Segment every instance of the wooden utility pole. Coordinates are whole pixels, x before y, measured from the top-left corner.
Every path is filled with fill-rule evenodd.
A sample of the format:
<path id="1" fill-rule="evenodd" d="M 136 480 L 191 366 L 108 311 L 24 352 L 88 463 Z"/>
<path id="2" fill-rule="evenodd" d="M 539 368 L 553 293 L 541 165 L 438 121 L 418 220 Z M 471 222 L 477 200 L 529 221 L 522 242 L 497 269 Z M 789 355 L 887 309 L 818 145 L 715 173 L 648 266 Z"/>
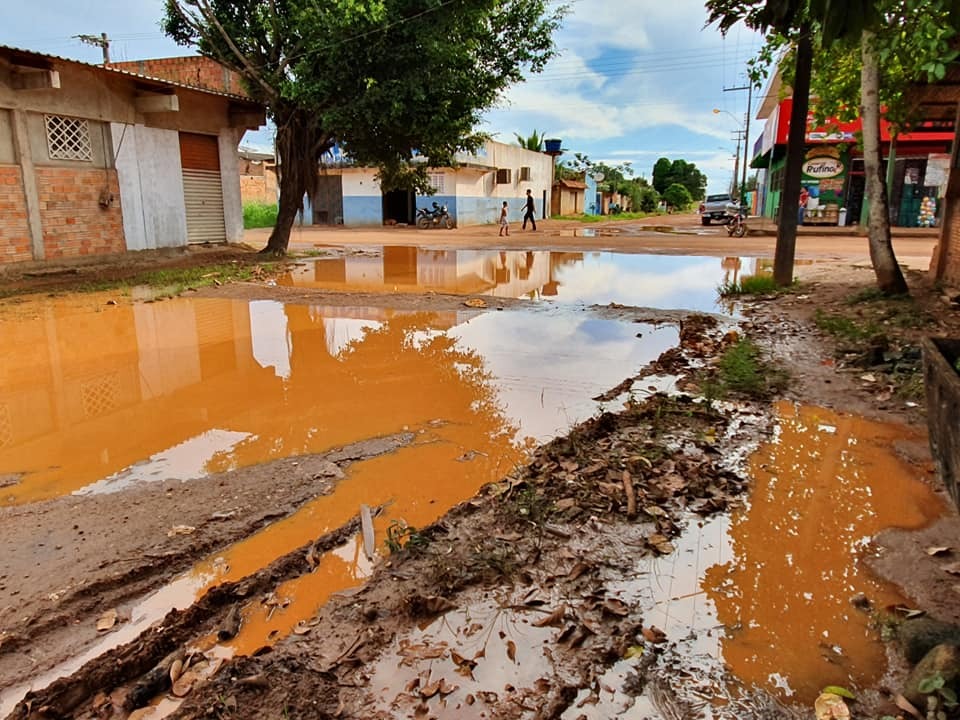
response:
<path id="1" fill-rule="evenodd" d="M 106 65 L 110 64 L 110 42 L 107 33 L 101 33 L 100 37 L 93 35 L 88 35 L 84 34 L 73 36 L 74 38 L 79 40 L 84 43 L 101 48 L 103 56 L 103 64 Z"/>

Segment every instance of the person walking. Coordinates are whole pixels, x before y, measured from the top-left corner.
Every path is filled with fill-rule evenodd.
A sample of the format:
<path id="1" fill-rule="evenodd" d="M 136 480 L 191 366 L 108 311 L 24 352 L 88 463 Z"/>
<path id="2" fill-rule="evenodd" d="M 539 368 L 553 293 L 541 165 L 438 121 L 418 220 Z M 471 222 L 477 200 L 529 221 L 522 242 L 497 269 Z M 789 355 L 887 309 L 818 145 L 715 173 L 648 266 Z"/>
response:
<path id="1" fill-rule="evenodd" d="M 509 236 L 509 228 L 507 216 L 508 210 L 508 203 L 504 201 L 501 208 L 500 214 L 499 225 L 500 225 L 499 236 Z"/>
<path id="2" fill-rule="evenodd" d="M 528 188 L 526 192 L 525 209 L 525 213 L 523 217 L 522 228 L 525 231 L 528 219 L 532 224 L 532 230 L 536 232 L 535 209 L 535 202 L 532 196 L 532 191 Z"/>

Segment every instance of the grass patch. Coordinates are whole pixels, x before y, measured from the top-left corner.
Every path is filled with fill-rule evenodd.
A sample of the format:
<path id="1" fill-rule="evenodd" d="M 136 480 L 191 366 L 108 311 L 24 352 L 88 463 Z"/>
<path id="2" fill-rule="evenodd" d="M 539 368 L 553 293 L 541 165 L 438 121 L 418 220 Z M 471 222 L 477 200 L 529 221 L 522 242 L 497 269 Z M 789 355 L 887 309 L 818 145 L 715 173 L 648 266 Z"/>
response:
<path id="1" fill-rule="evenodd" d="M 909 301 L 912 299 L 909 293 L 893 295 L 885 295 L 879 288 L 873 287 L 867 287 L 848 297 L 846 301 L 848 305 L 854 305 L 864 303 L 869 303 L 881 301 L 891 301 L 896 302 Z"/>
<path id="2" fill-rule="evenodd" d="M 819 309 L 815 313 L 815 323 L 820 330 L 839 339 L 854 342 L 866 340 L 878 334 L 879 328 L 872 322 L 858 322 L 844 316 L 825 313 Z"/>
<path id="3" fill-rule="evenodd" d="M 219 283 L 250 280 L 262 276 L 264 271 L 276 263 L 263 263 L 252 265 L 237 263 L 225 263 L 184 268 L 167 268 L 144 271 L 125 278 L 90 282 L 79 285 L 76 289 L 81 292 L 95 292 L 129 288 L 143 285 L 168 291 L 170 295 L 177 295 L 185 291 Z"/>
<path id="4" fill-rule="evenodd" d="M 276 222 L 278 210 L 278 206 L 274 204 L 255 202 L 243 204 L 244 229 L 248 229 L 273 227 Z"/>
<path id="5" fill-rule="evenodd" d="M 653 216 L 658 215 L 663 213 L 627 212 L 622 213 L 603 215 L 588 215 L 584 214 L 568 215 L 561 216 L 557 215 L 551 216 L 552 220 L 573 221 L 584 223 L 596 223 L 614 220 L 631 220 L 642 219 Z"/>
<path id="6" fill-rule="evenodd" d="M 765 295 L 781 292 L 785 289 L 777 285 L 772 275 L 761 274 L 743 277 L 738 281 L 722 283 L 717 289 L 720 297 L 729 297 L 745 295 Z"/>
<path id="7" fill-rule="evenodd" d="M 744 396 L 757 399 L 766 399 L 786 386 L 788 377 L 785 371 L 764 359 L 760 349 L 750 338 L 743 338 L 726 349 L 717 364 L 715 374 L 704 383 L 704 393 L 708 398 L 719 399 L 734 395 Z"/>

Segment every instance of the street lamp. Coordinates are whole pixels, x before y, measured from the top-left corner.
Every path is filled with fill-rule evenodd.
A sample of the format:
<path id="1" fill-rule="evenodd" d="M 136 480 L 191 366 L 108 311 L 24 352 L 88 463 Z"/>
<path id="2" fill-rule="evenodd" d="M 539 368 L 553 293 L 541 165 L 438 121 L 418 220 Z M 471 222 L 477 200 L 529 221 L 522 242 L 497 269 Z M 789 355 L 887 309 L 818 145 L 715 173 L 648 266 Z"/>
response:
<path id="1" fill-rule="evenodd" d="M 715 108 L 711 111 L 715 114 L 725 113 L 735 120 L 743 135 L 744 152 L 743 156 L 742 175 L 740 191 L 740 202 L 742 205 L 745 201 L 746 189 L 746 180 L 748 164 L 749 150 L 749 130 L 750 98 L 748 95 L 748 109 L 745 118 L 745 127 L 737 117 L 728 111 Z M 744 89 L 750 89 L 752 95 L 752 86 Z M 739 159 L 739 149 L 738 151 L 738 161 Z M 739 88 L 730 88 L 733 89 L 741 89 Z"/>

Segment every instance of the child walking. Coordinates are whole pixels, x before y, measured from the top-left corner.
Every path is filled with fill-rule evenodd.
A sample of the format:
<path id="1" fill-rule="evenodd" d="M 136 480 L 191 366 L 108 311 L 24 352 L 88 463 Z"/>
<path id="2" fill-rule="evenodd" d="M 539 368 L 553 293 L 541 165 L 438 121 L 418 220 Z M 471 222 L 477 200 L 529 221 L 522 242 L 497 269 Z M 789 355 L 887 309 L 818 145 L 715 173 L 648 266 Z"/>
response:
<path id="1" fill-rule="evenodd" d="M 508 204 L 505 200 L 501 206 L 499 225 L 500 223 L 499 236 L 509 236 L 509 228 L 507 216 L 508 210 Z"/>

